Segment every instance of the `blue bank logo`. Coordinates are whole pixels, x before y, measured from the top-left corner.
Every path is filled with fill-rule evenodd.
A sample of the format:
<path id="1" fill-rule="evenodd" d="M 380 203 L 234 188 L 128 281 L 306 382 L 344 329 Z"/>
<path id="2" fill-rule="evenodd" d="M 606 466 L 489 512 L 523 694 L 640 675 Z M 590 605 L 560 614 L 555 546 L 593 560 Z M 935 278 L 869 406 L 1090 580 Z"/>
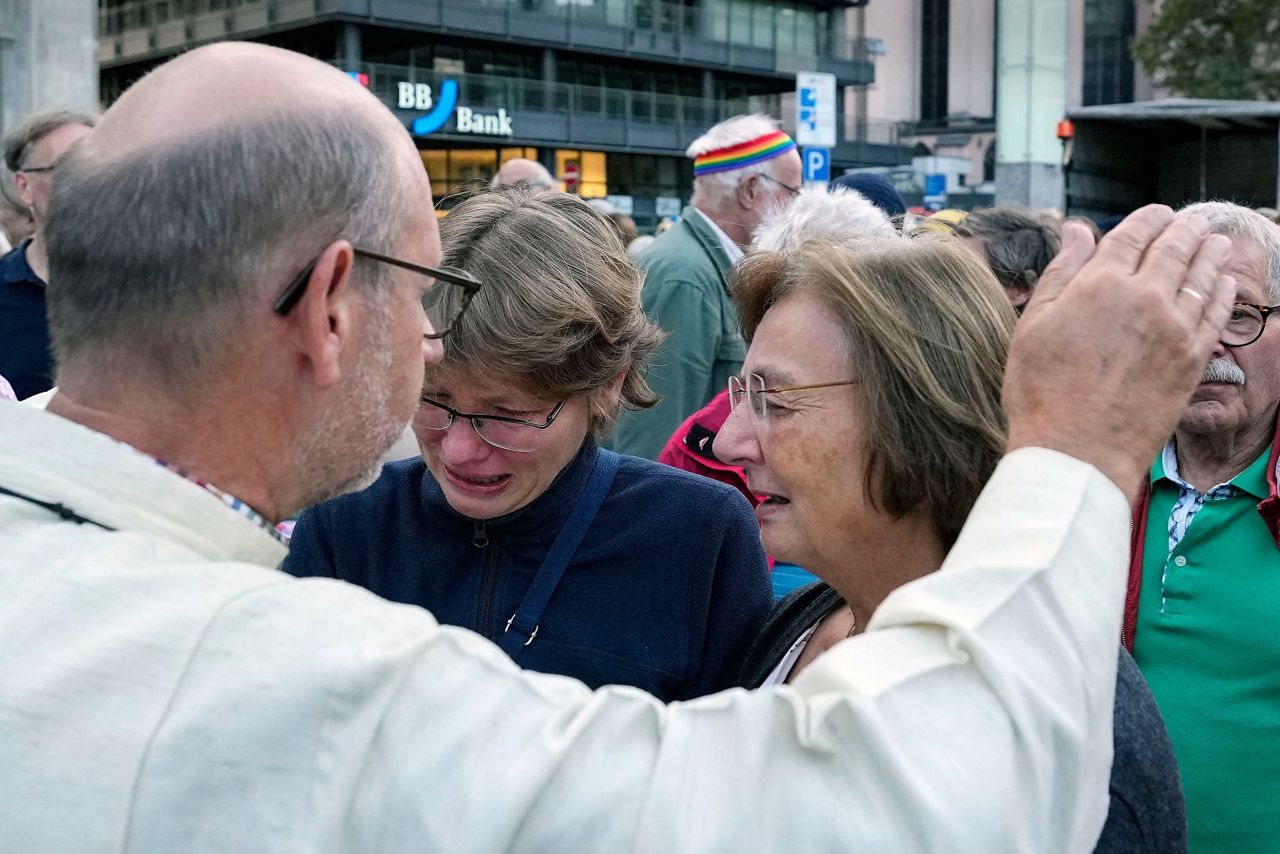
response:
<path id="1" fill-rule="evenodd" d="M 439 98 L 429 113 L 414 120 L 412 127 L 412 134 L 421 136 L 430 134 L 440 129 L 448 120 L 456 107 L 458 99 L 458 84 L 456 80 L 444 80 L 440 86 Z"/>

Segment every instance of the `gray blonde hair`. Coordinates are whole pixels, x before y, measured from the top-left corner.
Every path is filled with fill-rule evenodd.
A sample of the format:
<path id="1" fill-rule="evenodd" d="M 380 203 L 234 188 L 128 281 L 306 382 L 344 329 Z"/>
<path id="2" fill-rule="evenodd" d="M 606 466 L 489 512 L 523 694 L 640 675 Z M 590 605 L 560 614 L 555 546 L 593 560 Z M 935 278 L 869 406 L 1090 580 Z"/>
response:
<path id="1" fill-rule="evenodd" d="M 848 362 L 855 378 L 863 423 L 861 452 L 867 461 L 863 488 L 870 504 L 898 518 L 921 509 L 928 513 L 943 545 L 953 544 L 968 514 L 1003 453 L 1007 428 L 1001 402 L 1002 380 L 1015 314 L 989 269 L 969 251 L 943 238 L 926 237 L 908 241 L 888 242 L 858 252 L 830 243 L 812 242 L 791 253 L 755 252 L 734 269 L 732 288 L 747 339 L 751 339 L 768 309 L 789 293 L 801 291 L 820 300 L 843 326 Z"/>
<path id="2" fill-rule="evenodd" d="M 1233 203 L 1221 201 L 1207 201 L 1186 205 L 1180 212 L 1199 214 L 1207 220 L 1211 231 L 1231 238 L 1251 241 L 1264 250 L 1267 256 L 1266 286 L 1269 302 L 1280 302 L 1280 226 L 1253 210 Z"/>
<path id="3" fill-rule="evenodd" d="M 591 428 L 596 437 L 604 434 L 623 402 L 637 409 L 652 406 L 658 400 L 645 381 L 648 362 L 664 334 L 644 316 L 639 302 L 643 276 L 628 256 L 611 223 L 576 196 L 519 184 L 477 194 L 454 208 L 440 224 L 444 264 L 468 270 L 484 283 L 445 341 L 444 367 L 472 374 L 500 373 L 528 383 L 537 394 L 557 399 L 586 393 L 591 405 Z M 607 391 L 616 376 L 622 373 L 621 402 Z"/>
<path id="4" fill-rule="evenodd" d="M 85 113 L 62 110 L 54 110 L 32 114 L 4 137 L 4 164 L 11 173 L 21 171 L 30 150 L 45 136 L 57 129 L 67 125 L 78 125 L 93 129 L 96 122 L 95 118 Z"/>

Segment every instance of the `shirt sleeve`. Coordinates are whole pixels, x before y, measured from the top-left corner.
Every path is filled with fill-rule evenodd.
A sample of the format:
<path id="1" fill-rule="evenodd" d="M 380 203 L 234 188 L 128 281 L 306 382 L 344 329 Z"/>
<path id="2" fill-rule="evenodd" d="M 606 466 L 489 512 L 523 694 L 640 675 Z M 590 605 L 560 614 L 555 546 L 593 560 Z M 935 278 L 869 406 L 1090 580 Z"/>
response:
<path id="1" fill-rule="evenodd" d="M 879 608 L 862 636 L 842 642 L 812 664 L 792 685 L 752 692 L 736 690 L 666 707 L 636 689 L 609 687 L 593 693 L 568 678 L 522 673 L 480 637 L 449 628 L 417 629 L 360 651 L 361 674 L 381 662 L 390 675 L 381 684 L 376 730 L 360 743 L 359 772 L 342 835 L 360 850 L 540 851 L 554 850 L 1031 852 L 1091 850 L 1107 814 L 1117 637 L 1127 556 L 1128 506 L 1120 490 L 1094 468 L 1055 452 L 1023 448 L 1002 461 L 941 570 L 896 590 Z M 325 743 L 348 745 L 334 730 Z"/>

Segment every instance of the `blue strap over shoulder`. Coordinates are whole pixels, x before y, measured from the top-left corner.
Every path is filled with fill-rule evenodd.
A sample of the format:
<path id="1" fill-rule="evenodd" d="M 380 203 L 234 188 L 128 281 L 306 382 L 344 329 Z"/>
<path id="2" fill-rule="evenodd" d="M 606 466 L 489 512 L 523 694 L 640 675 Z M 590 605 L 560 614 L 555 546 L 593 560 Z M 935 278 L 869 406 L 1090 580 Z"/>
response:
<path id="1" fill-rule="evenodd" d="M 508 621 L 498 645 L 514 660 L 518 660 L 520 654 L 536 637 L 541 618 L 550 599 L 609 491 L 620 461 L 619 454 L 598 448 L 589 479 L 580 493 L 570 516 L 558 534 L 517 611 Z"/>

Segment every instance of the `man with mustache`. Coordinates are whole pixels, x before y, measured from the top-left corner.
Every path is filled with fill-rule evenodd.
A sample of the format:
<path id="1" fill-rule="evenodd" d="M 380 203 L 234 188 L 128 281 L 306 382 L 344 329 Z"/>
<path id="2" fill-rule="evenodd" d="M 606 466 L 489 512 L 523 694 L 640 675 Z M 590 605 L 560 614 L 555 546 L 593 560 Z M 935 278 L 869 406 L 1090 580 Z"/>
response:
<path id="1" fill-rule="evenodd" d="M 1236 300 L 1233 313 L 1172 438 L 1154 464 L 1134 517 L 1133 551 L 1124 636 L 1159 703 L 1177 754 L 1185 790 L 1191 852 L 1272 850 L 1280 832 L 1280 642 L 1272 626 L 1280 607 L 1280 500 L 1277 496 L 1277 412 L 1280 407 L 1280 324 L 1267 321 L 1280 302 L 1280 227 L 1247 208 L 1218 201 L 1188 207 L 1208 220 L 1212 231 L 1229 236 L 1234 247 L 1226 270 L 1235 278 Z"/>

